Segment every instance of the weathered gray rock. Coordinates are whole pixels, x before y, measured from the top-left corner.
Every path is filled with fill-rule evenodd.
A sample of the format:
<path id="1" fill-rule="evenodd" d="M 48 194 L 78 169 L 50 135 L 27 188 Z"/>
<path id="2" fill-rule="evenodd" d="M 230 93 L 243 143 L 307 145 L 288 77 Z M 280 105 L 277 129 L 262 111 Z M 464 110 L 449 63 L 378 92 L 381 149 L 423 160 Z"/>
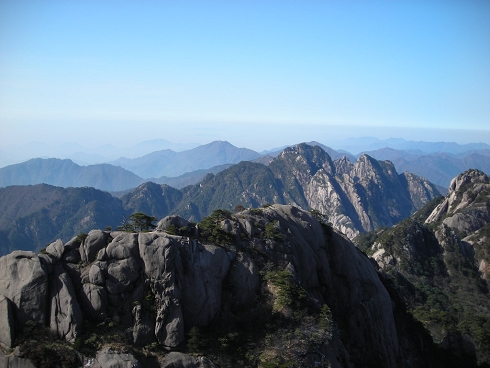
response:
<path id="1" fill-rule="evenodd" d="M 231 266 L 229 276 L 229 284 L 231 288 L 231 292 L 234 297 L 234 302 L 239 305 L 244 306 L 252 305 L 256 303 L 256 298 L 260 289 L 260 276 L 258 268 L 248 254 L 244 253 L 237 254 L 237 256 Z"/>
<path id="2" fill-rule="evenodd" d="M 160 220 L 157 224 L 156 230 L 165 231 L 170 227 L 168 226 L 173 226 L 177 229 L 179 229 L 188 225 L 189 221 L 177 215 L 173 215 L 171 216 L 167 216 Z"/>
<path id="3" fill-rule="evenodd" d="M 80 245 L 81 245 L 80 238 L 79 236 L 75 236 L 67 242 L 65 244 L 65 248 L 68 250 L 79 249 Z"/>
<path id="4" fill-rule="evenodd" d="M 106 252 L 106 256 L 111 259 L 119 260 L 126 259 L 132 257 L 139 257 L 138 234 L 134 233 L 118 232 L 112 232 L 111 235 L 113 238 L 112 242 L 107 246 Z"/>
<path id="5" fill-rule="evenodd" d="M 328 267 L 323 273 L 326 279 L 322 281 L 327 290 L 327 302 L 333 313 L 338 316 L 337 321 L 346 334 L 342 340 L 351 357 L 363 357 L 367 360 L 380 358 L 387 367 L 398 367 L 397 359 L 400 355 L 398 336 L 393 314 L 392 302 L 388 293 L 378 277 L 368 258 L 363 255 L 351 242 L 334 233 L 332 242 L 336 245 L 328 247 L 329 255 L 327 263 Z M 361 365 L 361 361 L 353 362 Z"/>
<path id="6" fill-rule="evenodd" d="M 135 257 L 120 260 L 110 261 L 107 267 L 107 277 L 106 286 L 108 287 L 108 291 L 112 294 L 119 294 L 124 292 L 128 290 L 133 282 L 140 277 L 140 266 L 138 261 Z"/>
<path id="7" fill-rule="evenodd" d="M 151 281 L 150 286 L 155 298 L 156 319 L 155 324 L 155 335 L 160 343 L 166 346 L 174 347 L 180 344 L 184 339 L 184 323 L 181 306 L 181 298 L 180 281 L 182 277 L 182 266 L 180 260 L 180 255 L 177 241 L 174 238 L 163 233 L 153 232 L 151 233 L 139 233 L 139 244 L 140 256 L 144 263 L 145 274 Z"/>
<path id="8" fill-rule="evenodd" d="M 167 289 L 163 298 L 155 304 L 158 304 L 155 328 L 155 335 L 159 341 L 165 346 L 172 347 L 177 347 L 184 339 L 184 321 L 181 306 L 177 294 L 172 295 L 172 290 L 170 291 Z"/>
<path id="9" fill-rule="evenodd" d="M 15 306 L 17 322 L 22 326 L 29 320 L 44 324 L 47 312 L 47 275 L 42 266 L 39 257 L 33 252 L 19 251 L 15 251 L 10 254 L 0 258 L 0 294 L 11 300 Z"/>
<path id="10" fill-rule="evenodd" d="M 107 267 L 106 263 L 105 262 L 95 261 L 90 268 L 89 273 L 89 282 L 92 284 L 99 286 L 105 286 L 105 271 Z"/>
<path id="11" fill-rule="evenodd" d="M 196 326 L 200 327 L 205 326 L 217 315 L 221 307 L 223 283 L 230 266 L 230 260 L 226 251 L 219 247 L 212 245 L 204 245 L 193 240 L 189 246 L 181 248 L 181 252 L 184 264 L 184 276 L 181 281 L 182 295 L 182 304 L 184 320 L 191 326 Z"/>
<path id="12" fill-rule="evenodd" d="M 79 250 L 80 249 L 67 249 L 63 255 L 63 260 L 68 263 L 74 263 L 76 264 L 80 262 L 81 260 L 81 256 Z"/>
<path id="13" fill-rule="evenodd" d="M 78 303 L 70 277 L 61 266 L 56 266 L 53 274 L 50 278 L 50 297 L 51 301 L 50 314 L 50 330 L 60 338 L 67 340 L 69 342 L 74 342 L 77 336 L 81 333 L 83 321 L 82 312 Z"/>
<path id="14" fill-rule="evenodd" d="M 46 247 L 46 253 L 50 254 L 52 256 L 57 260 L 61 260 L 62 257 L 65 250 L 65 247 L 61 239 L 57 239 L 56 241 L 50 244 Z"/>
<path id="15" fill-rule="evenodd" d="M 83 284 L 83 288 L 80 294 L 80 302 L 83 311 L 87 316 L 100 319 L 104 318 L 108 303 L 107 294 L 104 288 L 90 283 L 85 283 L 87 284 Z"/>
<path id="16" fill-rule="evenodd" d="M 178 352 L 170 352 L 165 358 L 165 359 L 161 365 L 161 368 L 212 368 L 217 367 L 210 360 L 204 357 L 196 357 L 185 354 Z"/>
<path id="17" fill-rule="evenodd" d="M 41 265 L 46 274 L 50 275 L 53 271 L 54 266 L 56 262 L 56 260 L 51 255 L 47 254 L 40 253 L 39 252 L 38 257 L 41 263 Z"/>
<path id="18" fill-rule="evenodd" d="M 139 304 L 134 307 L 132 312 L 134 321 L 133 330 L 133 343 L 139 346 L 144 346 L 149 344 L 155 341 L 156 339 L 154 331 L 155 331 L 155 322 L 151 318 L 148 312 L 144 311 Z"/>
<path id="19" fill-rule="evenodd" d="M 455 177 L 451 182 L 448 193 L 442 203 L 437 206 L 427 218 L 426 223 L 431 223 L 440 221 L 449 215 L 453 215 L 462 209 L 468 208 L 473 203 L 480 193 L 487 192 L 484 196 L 488 198 L 488 190 L 490 187 L 490 178 L 482 172 L 478 170 L 469 170 Z M 480 201 L 484 205 L 485 199 L 481 197 Z M 474 211 L 476 206 L 472 206 Z"/>
<path id="20" fill-rule="evenodd" d="M 0 348 L 0 367 L 5 368 L 36 368 L 30 360 L 16 356 L 15 354 L 9 355 L 4 354 Z"/>
<path id="21" fill-rule="evenodd" d="M 14 317 L 13 310 L 14 305 L 9 299 L 4 296 L 0 296 L 0 343 L 10 348 L 12 347 L 13 341 L 15 337 L 15 321 Z"/>
<path id="22" fill-rule="evenodd" d="M 80 245 L 80 250 L 81 258 L 84 263 L 89 263 L 93 262 L 96 258 L 98 252 L 106 246 L 109 235 L 108 233 L 100 230 L 91 230 L 81 246 Z"/>
<path id="23" fill-rule="evenodd" d="M 90 367 L 95 368 L 140 368 L 142 367 L 139 361 L 131 354 L 118 352 L 110 347 L 107 347 L 97 353 L 93 363 Z"/>

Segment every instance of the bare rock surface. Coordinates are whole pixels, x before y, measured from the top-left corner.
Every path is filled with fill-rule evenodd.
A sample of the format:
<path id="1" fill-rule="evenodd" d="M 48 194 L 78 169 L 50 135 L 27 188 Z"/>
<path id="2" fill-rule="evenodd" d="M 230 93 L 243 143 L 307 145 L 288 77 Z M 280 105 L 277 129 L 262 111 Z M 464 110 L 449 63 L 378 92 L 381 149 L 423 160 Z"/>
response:
<path id="1" fill-rule="evenodd" d="M 181 353 L 177 352 L 171 352 L 166 356 L 164 361 L 161 365 L 161 368 L 215 368 L 216 366 L 208 359 L 204 357 L 196 357 Z"/>
<path id="2" fill-rule="evenodd" d="M 4 296 L 0 296 L 0 344 L 10 348 L 12 347 L 15 335 L 15 321 L 13 313 L 13 304 L 9 299 Z"/>
<path id="3" fill-rule="evenodd" d="M 217 220 L 214 230 L 217 234 L 214 243 L 205 237 L 176 236 L 161 230 L 138 233 L 91 231 L 79 247 L 73 241 L 65 250 L 80 250 L 81 262 L 77 264 L 65 262 L 62 255 L 56 252 L 60 245 L 53 245 L 53 254 L 40 257 L 31 252 L 15 252 L 0 259 L 0 294 L 7 298 L 0 300 L 0 307 L 7 316 L 0 321 L 6 328 L 5 344 L 9 343 L 9 329 L 12 324 L 8 312 L 10 307 L 17 326 L 31 319 L 48 328 L 63 340 L 73 341 L 82 334 L 83 321 L 90 322 L 96 332 L 121 333 L 136 346 L 148 348 L 157 345 L 161 351 L 173 351 L 165 356 L 162 367 L 215 367 L 208 359 L 175 352 L 184 348 L 189 331 L 194 328 L 205 329 L 215 325 L 234 324 L 234 318 L 263 318 L 260 313 L 271 313 L 279 297 L 281 285 L 277 286 L 267 279 L 271 272 L 281 272 L 289 277 L 290 288 L 301 291 L 311 310 L 319 311 L 322 306 L 328 306 L 337 327 L 331 329 L 329 337 L 313 351 L 302 349 L 295 353 L 308 368 L 328 361 L 332 367 L 349 367 L 382 361 L 384 367 L 410 367 L 404 363 L 391 299 L 369 259 L 346 238 L 326 223 L 318 221 L 316 215 L 293 206 L 276 204 L 257 209 L 246 209 L 236 215 Z M 86 367 L 137 367 L 141 365 L 132 354 L 105 347 Z M 298 174 L 298 181 L 322 171 L 324 179 L 336 170 L 328 159 L 323 165 L 304 166 L 310 173 Z M 293 318 L 294 313 L 290 306 L 283 306 L 274 311 L 285 318 Z M 346 164 L 344 169 L 363 170 L 360 163 L 356 169 Z M 257 323 L 242 319 L 241 324 Z M 367 157 L 365 165 L 373 165 Z M 393 173 L 393 181 L 399 178 Z"/>
<path id="4" fill-rule="evenodd" d="M 29 319 L 44 325 L 47 314 L 46 310 L 48 293 L 48 276 L 42 267 L 40 259 L 34 252 L 19 251 L 15 251 L 10 254 L 0 258 L 0 294 L 12 301 L 15 306 L 17 323 L 22 327 Z"/>
<path id="5" fill-rule="evenodd" d="M 142 366 L 136 358 L 132 354 L 119 352 L 109 347 L 98 352 L 94 360 L 86 364 L 85 367 L 98 368 L 142 368 Z"/>
<path id="6" fill-rule="evenodd" d="M 50 308 L 50 330 L 60 338 L 64 339 L 70 342 L 74 342 L 76 338 L 82 331 L 83 318 L 81 309 L 78 302 L 73 285 L 69 276 L 61 266 L 56 266 L 53 273 L 50 277 L 49 289 L 51 305 Z"/>

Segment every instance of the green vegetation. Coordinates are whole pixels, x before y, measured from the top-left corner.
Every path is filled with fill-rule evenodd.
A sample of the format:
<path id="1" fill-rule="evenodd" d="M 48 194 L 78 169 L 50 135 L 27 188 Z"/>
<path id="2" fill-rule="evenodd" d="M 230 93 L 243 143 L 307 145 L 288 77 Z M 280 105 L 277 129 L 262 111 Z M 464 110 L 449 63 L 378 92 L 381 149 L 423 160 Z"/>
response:
<path id="1" fill-rule="evenodd" d="M 85 233 L 81 232 L 83 233 L 78 234 L 76 238 L 76 240 L 78 243 L 82 244 L 88 235 L 89 234 Z"/>
<path id="2" fill-rule="evenodd" d="M 275 222 L 270 222 L 266 224 L 265 229 L 264 238 L 267 239 L 274 241 L 281 241 L 283 240 L 283 236 L 281 232 L 280 231 L 280 226 L 279 221 L 273 221 Z"/>
<path id="3" fill-rule="evenodd" d="M 472 259 L 463 255 L 459 238 L 454 230 L 440 223 L 427 226 L 410 218 L 391 228 L 360 235 L 355 240 L 356 245 L 362 250 L 369 254 L 373 253 L 372 245 L 377 242 L 386 252 L 383 256 L 391 255 L 397 260 L 394 264 L 386 265 L 383 270 L 384 275 L 392 281 L 395 289 L 402 299 L 411 315 L 421 322 L 430 333 L 435 343 L 440 343 L 449 333 L 461 336 L 469 336 L 477 348 L 479 362 L 490 362 L 490 301 L 487 283 L 481 278 L 476 265 Z M 480 256 L 486 255 L 485 251 L 490 227 L 484 227 L 472 237 L 482 242 L 476 249 Z M 443 249 L 435 235 L 435 230 L 445 239 Z M 429 211 L 423 211 L 415 214 L 415 218 L 423 218 L 422 214 L 428 215 Z M 433 209 L 439 200 L 428 205 Z"/>
<path id="4" fill-rule="evenodd" d="M 222 245 L 232 243 L 235 241 L 232 235 L 222 230 L 221 226 L 221 222 L 225 220 L 231 220 L 232 216 L 231 212 L 227 210 L 221 209 L 217 209 L 209 216 L 204 218 L 199 224 L 200 237 L 210 242 Z"/>
<path id="5" fill-rule="evenodd" d="M 274 302 L 273 309 L 275 311 L 279 311 L 286 307 L 298 310 L 305 305 L 307 295 L 305 290 L 295 281 L 293 275 L 289 272 L 285 270 L 279 271 L 275 270 L 267 273 L 264 278 L 272 284 L 277 290 L 277 296 Z"/>
<path id="6" fill-rule="evenodd" d="M 153 223 L 157 221 L 157 218 L 152 216 L 147 215 L 141 212 L 138 212 L 131 215 L 128 219 L 124 218 L 122 225 L 118 227 L 118 231 L 119 230 L 130 232 L 147 232 L 152 230 L 157 226 Z"/>

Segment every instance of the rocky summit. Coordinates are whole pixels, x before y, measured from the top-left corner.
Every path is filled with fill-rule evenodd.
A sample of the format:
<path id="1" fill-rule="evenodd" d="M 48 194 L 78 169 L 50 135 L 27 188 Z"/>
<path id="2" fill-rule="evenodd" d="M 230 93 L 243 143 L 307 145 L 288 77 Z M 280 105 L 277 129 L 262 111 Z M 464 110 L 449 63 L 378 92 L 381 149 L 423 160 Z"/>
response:
<path id="1" fill-rule="evenodd" d="M 0 365 L 4 367 L 341 367 L 447 367 L 462 362 L 448 346 L 436 345 L 423 327 L 408 314 L 386 280 L 378 275 L 372 261 L 343 235 L 332 228 L 319 211 L 308 212 L 290 205 L 268 205 L 260 208 L 248 208 L 234 214 L 225 210 L 217 210 L 196 225 L 176 215 L 162 219 L 154 231 L 137 233 L 95 230 L 66 242 L 56 241 L 40 253 L 16 251 L 0 258 Z"/>
<path id="2" fill-rule="evenodd" d="M 389 229 L 378 230 L 355 239 L 357 245 L 374 259 L 382 277 L 394 286 L 392 294 L 397 296 L 416 319 L 420 321 L 431 335 L 433 340 L 451 349 L 468 363 L 486 365 L 490 364 L 490 294 L 488 285 L 490 257 L 490 178 L 479 170 L 468 170 L 452 180 L 447 196 L 433 201 L 412 216 Z"/>

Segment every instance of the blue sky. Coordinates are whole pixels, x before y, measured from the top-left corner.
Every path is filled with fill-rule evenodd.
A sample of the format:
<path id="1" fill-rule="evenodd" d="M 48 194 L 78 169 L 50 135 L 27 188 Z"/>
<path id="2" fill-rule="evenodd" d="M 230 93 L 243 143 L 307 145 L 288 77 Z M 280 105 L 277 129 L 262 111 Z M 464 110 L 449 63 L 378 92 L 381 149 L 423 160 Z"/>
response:
<path id="1" fill-rule="evenodd" d="M 172 141 L 205 143 L 217 139 L 258 150 L 314 139 L 324 143 L 337 139 L 373 135 L 381 138 L 398 137 L 425 141 L 490 142 L 490 1 L 483 1 L 117 1 L 43 1 L 3 0 L 0 4 L 0 146 L 7 148 L 12 144 L 31 141 L 48 142 L 76 142 L 94 146 L 110 142 L 119 145 L 160 138 Z"/>

